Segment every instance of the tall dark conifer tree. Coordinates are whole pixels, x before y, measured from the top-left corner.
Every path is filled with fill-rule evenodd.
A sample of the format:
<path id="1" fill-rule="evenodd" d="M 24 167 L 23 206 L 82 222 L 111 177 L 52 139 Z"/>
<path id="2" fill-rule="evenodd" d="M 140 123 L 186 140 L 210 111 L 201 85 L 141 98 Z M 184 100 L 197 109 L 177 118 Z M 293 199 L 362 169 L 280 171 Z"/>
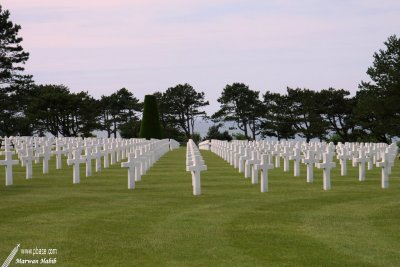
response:
<path id="1" fill-rule="evenodd" d="M 162 139 L 161 122 L 160 124 L 158 109 L 156 97 L 153 95 L 146 95 L 144 101 L 144 107 L 143 114 L 140 131 L 139 136 L 141 138 L 152 139 L 150 138 Z"/>
<path id="2" fill-rule="evenodd" d="M 32 76 L 23 74 L 24 68 L 23 66 L 29 58 L 29 53 L 25 52 L 21 44 L 23 39 L 17 35 L 22 26 L 13 23 L 10 19 L 10 14 L 8 10 L 4 10 L 0 4 L 0 100 L 0 135 L 31 134 L 32 128 L 24 114 L 29 102 L 29 91 L 33 85 Z"/>

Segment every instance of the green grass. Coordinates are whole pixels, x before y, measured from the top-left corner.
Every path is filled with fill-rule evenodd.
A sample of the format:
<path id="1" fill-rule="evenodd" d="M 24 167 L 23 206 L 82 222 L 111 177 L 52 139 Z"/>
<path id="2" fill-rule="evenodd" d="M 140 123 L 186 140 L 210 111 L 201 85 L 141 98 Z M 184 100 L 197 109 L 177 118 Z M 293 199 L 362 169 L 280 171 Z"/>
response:
<path id="1" fill-rule="evenodd" d="M 305 167 L 301 165 L 302 177 L 293 177 L 293 163 L 289 173 L 284 173 L 281 168 L 270 171 L 269 193 L 260 193 L 259 185 L 251 185 L 250 179 L 244 179 L 242 174 L 211 152 L 201 151 L 209 170 L 201 174 L 202 196 L 192 196 L 191 177 L 185 170 L 185 147 L 166 154 L 136 185 L 134 190 L 127 190 L 127 169 L 119 167 L 119 163 L 88 178 L 84 177 L 84 166 L 81 170 L 81 184 L 72 185 L 72 167 L 64 165 L 63 170 L 55 170 L 55 162 L 51 161 L 49 174 L 41 175 L 41 164 L 35 165 L 33 180 L 25 180 L 25 168 L 15 167 L 14 185 L 8 188 L 4 184 L 4 166 L 0 167 L 0 264 L 6 258 L 18 242 L 22 248 L 57 248 L 57 266 L 400 266 L 400 185 L 398 160 L 390 178 L 390 189 L 380 189 L 380 169 L 368 170 L 365 182 L 358 182 L 358 169 L 349 166 L 349 175 L 341 178 L 339 165 L 332 173 L 332 191 L 322 191 L 322 170 L 316 170 L 314 184 L 306 184 Z M 15 258 L 40 259 L 40 256 L 24 256 L 19 252 Z"/>

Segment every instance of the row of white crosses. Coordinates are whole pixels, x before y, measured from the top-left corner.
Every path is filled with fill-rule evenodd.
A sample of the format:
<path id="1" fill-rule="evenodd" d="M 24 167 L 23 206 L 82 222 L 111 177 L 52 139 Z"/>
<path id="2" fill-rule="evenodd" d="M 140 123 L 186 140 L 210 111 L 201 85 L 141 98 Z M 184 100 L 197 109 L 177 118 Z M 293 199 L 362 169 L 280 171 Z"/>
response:
<path id="1" fill-rule="evenodd" d="M 38 163 L 42 158 L 43 168 L 43 173 L 49 173 L 49 162 L 52 156 L 56 155 L 56 169 L 62 169 L 62 157 L 67 157 L 67 165 L 73 165 L 73 183 L 80 183 L 80 164 L 86 164 L 86 176 L 92 176 L 92 161 L 95 160 L 95 171 L 100 173 L 102 164 L 102 158 L 104 168 L 108 168 L 110 164 L 109 157 L 112 165 L 124 159 L 130 154 L 138 150 L 141 157 L 145 157 L 141 173 L 141 175 L 162 155 L 163 151 L 179 147 L 179 143 L 174 140 L 167 140 L 123 139 L 119 138 L 115 139 L 103 138 L 56 138 L 34 137 L 5 137 L 2 143 L 3 150 L 0 154 L 5 154 L 5 159 L 0 161 L 0 165 L 6 165 L 6 185 L 13 185 L 12 172 L 12 166 L 21 162 L 21 165 L 26 167 L 26 179 L 32 179 L 32 163 Z M 19 160 L 12 159 L 12 154 L 17 154 Z M 162 145 L 163 149 L 158 148 Z"/>
<path id="2" fill-rule="evenodd" d="M 338 144 L 337 149 L 338 153 L 337 157 L 341 166 L 341 175 L 344 176 L 347 174 L 347 160 L 352 160 L 352 167 L 359 167 L 359 181 L 365 181 L 366 177 L 366 163 L 368 170 L 372 170 L 374 165 L 374 164 L 378 167 L 382 168 L 381 183 L 381 188 L 388 188 L 389 184 L 389 174 L 391 173 L 391 169 L 394 165 L 394 162 L 398 152 L 397 145 L 395 144 L 388 145 L 384 144 L 365 144 L 348 143 L 344 144 Z"/>
<path id="3" fill-rule="evenodd" d="M 251 172 L 251 178 L 252 184 L 258 184 L 258 174 L 260 170 L 260 192 L 268 192 L 268 171 L 275 167 L 272 161 L 272 155 L 264 153 L 263 149 L 257 149 L 251 146 L 247 146 L 245 142 L 237 146 L 233 143 L 229 143 L 225 141 L 211 140 L 211 151 L 217 154 L 236 168 L 238 168 L 240 173 L 244 173 L 245 178 L 249 178 Z"/>
<path id="4" fill-rule="evenodd" d="M 148 169 L 156 162 L 166 153 L 171 150 L 179 147 L 179 143 L 177 143 L 174 139 L 173 146 L 167 138 L 162 140 L 154 140 L 143 147 L 145 149 L 140 149 L 140 146 L 135 149 L 134 152 L 130 152 L 128 155 L 128 162 L 121 162 L 121 167 L 128 168 L 128 189 L 135 189 L 135 182 L 141 181 L 141 176 L 145 174 Z"/>
<path id="5" fill-rule="evenodd" d="M 198 148 L 192 139 L 191 139 L 187 142 L 186 159 L 186 171 L 190 171 L 192 176 L 193 195 L 200 195 L 201 193 L 201 182 L 200 175 L 201 171 L 203 171 L 207 170 L 207 166 L 204 163 L 204 161 Z"/>
<path id="6" fill-rule="evenodd" d="M 67 163 L 74 163 L 74 159 L 81 159 L 75 163 L 86 163 L 86 176 L 91 176 L 92 174 L 91 167 L 92 159 L 96 158 L 96 171 L 100 171 L 101 167 L 100 157 L 104 155 L 105 167 L 108 167 L 108 158 L 104 152 L 99 150 L 99 146 L 103 143 L 105 148 L 110 141 L 109 139 L 87 139 L 83 140 L 80 138 L 53 138 L 15 137 L 9 139 L 5 138 L 4 142 L 7 143 L 12 139 L 17 153 L 21 161 L 21 166 L 26 166 L 26 178 L 28 179 L 32 178 L 32 162 L 38 163 L 41 157 L 43 160 L 43 173 L 48 173 L 48 163 L 52 155 L 56 155 L 56 169 L 61 169 L 62 160 L 62 155 L 67 155 L 68 157 Z M 79 183 L 79 172 L 78 174 L 79 165 L 74 171 L 73 179 L 74 183 Z M 78 157 L 81 151 L 85 151 L 85 157 Z M 137 142 L 141 140 L 136 140 L 133 142 Z M 51 150 L 55 147 L 54 151 Z"/>
<path id="7" fill-rule="evenodd" d="M 236 168 L 238 168 L 240 173 L 244 172 L 245 179 L 252 176 L 252 184 L 258 183 L 258 171 L 262 169 L 261 176 L 262 180 L 261 191 L 265 193 L 268 186 L 264 184 L 268 179 L 268 169 L 280 167 L 281 157 L 283 160 L 283 171 L 287 173 L 290 169 L 290 160 L 293 160 L 294 172 L 294 176 L 300 176 L 300 163 L 306 164 L 307 173 L 307 182 L 312 183 L 314 179 L 314 166 L 323 170 L 323 189 L 328 191 L 331 187 L 330 175 L 332 168 L 337 167 L 333 159 L 336 154 L 341 166 L 341 176 L 347 175 L 347 161 L 352 160 L 354 167 L 359 166 L 359 181 L 365 181 L 365 164 L 368 163 L 368 168 L 370 171 L 375 163 L 377 167 L 382 167 L 382 188 L 388 188 L 388 176 L 397 154 L 397 146 L 394 144 L 389 145 L 380 143 L 344 143 L 346 144 L 339 143 L 336 147 L 333 143 L 317 142 L 283 141 L 254 141 L 252 142 L 235 140 L 231 142 L 215 140 L 211 140 L 211 151 L 217 154 Z"/>

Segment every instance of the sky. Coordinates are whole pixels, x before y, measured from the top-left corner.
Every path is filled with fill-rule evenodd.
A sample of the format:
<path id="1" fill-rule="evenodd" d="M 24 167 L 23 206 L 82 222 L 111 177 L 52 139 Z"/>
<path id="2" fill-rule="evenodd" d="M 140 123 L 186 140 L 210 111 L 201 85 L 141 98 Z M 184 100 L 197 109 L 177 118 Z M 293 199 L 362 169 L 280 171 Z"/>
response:
<path id="1" fill-rule="evenodd" d="M 37 84 L 65 84 L 72 92 L 87 91 L 96 98 L 110 94 L 123 87 L 128 89 L 141 100 L 148 94 L 158 91 L 163 91 L 180 83 L 189 83 L 198 91 L 203 91 L 211 105 L 205 109 L 210 115 L 219 108 L 217 100 L 226 84 L 242 81 L 253 90 L 285 93 L 287 86 L 319 90 L 331 87 L 339 89 L 344 88 L 354 94 L 361 80 L 369 81 L 366 71 L 373 61 L 373 53 L 384 47 L 383 42 L 392 34 L 400 35 L 400 1 L 396 0 L 301 0 L 167 0 L 100 0 L 94 1 L 74 0 L 1 0 L 2 7 L 11 11 L 11 20 L 22 26 L 23 48 L 31 54 L 26 66 L 26 72 L 32 74 Z"/>

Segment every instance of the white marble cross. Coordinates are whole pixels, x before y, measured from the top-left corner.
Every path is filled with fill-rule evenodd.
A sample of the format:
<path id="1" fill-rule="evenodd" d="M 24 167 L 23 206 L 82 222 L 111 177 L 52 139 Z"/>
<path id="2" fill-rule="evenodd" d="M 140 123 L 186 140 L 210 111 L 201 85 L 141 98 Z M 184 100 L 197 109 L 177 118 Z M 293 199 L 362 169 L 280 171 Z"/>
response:
<path id="1" fill-rule="evenodd" d="M 275 146 L 273 152 L 274 157 L 275 155 L 275 167 L 278 168 L 280 167 L 280 152 L 281 154 L 280 145 L 278 144 L 276 145 Z"/>
<path id="2" fill-rule="evenodd" d="M 128 189 L 134 189 L 135 187 L 135 181 L 139 181 L 138 176 L 140 176 L 140 172 L 141 160 L 138 158 L 140 151 L 136 149 L 135 153 L 129 153 L 127 162 L 123 162 L 121 163 L 121 167 L 128 168 Z"/>
<path id="3" fill-rule="evenodd" d="M 145 146 L 140 146 L 139 148 L 140 152 L 140 156 L 138 157 L 140 160 L 141 161 L 140 174 L 143 175 L 146 173 L 148 165 L 147 167 L 147 156 L 145 150 Z"/>
<path id="4" fill-rule="evenodd" d="M 124 141 L 122 141 L 121 144 L 121 160 L 125 160 L 126 159 L 128 154 L 127 151 L 127 144 L 126 140 Z"/>
<path id="5" fill-rule="evenodd" d="M 381 182 L 381 186 L 384 190 L 385 189 L 389 187 L 389 169 L 391 168 L 391 164 L 390 157 L 389 153 L 384 153 L 382 156 L 382 161 L 376 163 L 376 166 L 382 168 Z"/>
<path id="6" fill-rule="evenodd" d="M 330 174 L 332 168 L 336 167 L 336 163 L 332 161 L 333 156 L 334 155 L 328 152 L 329 153 L 323 153 L 323 162 L 321 163 L 316 164 L 317 168 L 322 169 L 323 169 L 323 189 L 325 190 L 329 190 L 331 189 L 331 185 Z"/>
<path id="7" fill-rule="evenodd" d="M 12 166 L 15 165 L 19 164 L 19 160 L 13 160 L 12 158 L 13 152 L 11 151 L 3 151 L 5 152 L 1 152 L 5 155 L 5 159 L 4 160 L 0 160 L 0 165 L 4 165 L 5 167 L 5 175 L 6 180 L 5 181 L 5 185 L 8 186 L 13 185 L 13 175 Z"/>
<path id="8" fill-rule="evenodd" d="M 299 148 L 295 148 L 294 150 L 294 154 L 290 156 L 289 155 L 289 159 L 294 161 L 294 176 L 300 176 L 300 163 L 303 157 L 301 154 L 301 150 Z"/>
<path id="9" fill-rule="evenodd" d="M 288 172 L 289 170 L 289 158 L 291 155 L 290 151 L 288 146 L 285 146 L 284 148 L 284 152 L 281 153 L 281 157 L 283 157 L 284 161 L 284 172 Z"/>
<path id="10" fill-rule="evenodd" d="M 56 168 L 57 170 L 62 168 L 62 155 L 64 155 L 68 152 L 64 150 L 63 150 L 61 145 L 58 143 L 57 142 L 55 151 L 51 151 L 53 152 L 51 153 L 56 155 Z"/>
<path id="11" fill-rule="evenodd" d="M 317 163 L 318 163 L 318 161 L 315 156 L 315 151 L 311 150 L 307 150 L 307 152 L 306 156 L 302 161 L 303 163 L 307 165 L 307 183 L 313 183 L 313 179 L 314 175 L 313 174 L 314 168 L 314 164 Z"/>
<path id="12" fill-rule="evenodd" d="M 9 138 L 7 137 L 5 137 L 2 143 L 2 148 L 6 151 L 11 151 L 11 142 Z"/>
<path id="13" fill-rule="evenodd" d="M 75 150 L 73 150 L 73 158 L 71 159 L 67 159 L 67 164 L 69 165 L 73 165 L 73 183 L 75 184 L 80 183 L 80 164 L 82 164 L 86 162 L 86 158 L 85 157 L 81 157 L 81 150 L 79 149 Z"/>
<path id="14" fill-rule="evenodd" d="M 92 154 L 92 148 L 91 146 L 87 146 L 86 148 L 85 146 L 85 150 L 86 166 L 86 177 L 92 176 L 92 159 L 94 158 Z"/>
<path id="15" fill-rule="evenodd" d="M 107 143 L 104 143 L 103 146 L 103 150 L 101 151 L 103 156 L 104 169 L 105 168 L 109 168 L 109 155 L 110 151 Z"/>
<path id="16" fill-rule="evenodd" d="M 71 159 L 73 158 L 73 154 L 72 153 L 75 148 L 74 149 L 74 144 L 72 143 L 67 143 L 67 148 L 65 150 L 67 153 L 67 159 Z"/>
<path id="17" fill-rule="evenodd" d="M 251 180 L 252 184 L 258 184 L 258 164 L 261 164 L 259 151 L 256 151 L 256 160 L 253 161 L 252 172 L 251 176 Z"/>
<path id="18" fill-rule="evenodd" d="M 249 178 L 250 176 L 251 170 L 251 166 L 255 164 L 259 163 L 258 156 L 258 152 L 254 150 L 252 151 L 251 152 L 251 159 L 246 160 L 245 165 L 245 178 Z"/>
<path id="19" fill-rule="evenodd" d="M 240 146 L 239 145 L 237 151 L 234 155 L 234 168 L 238 168 L 239 167 L 240 157 L 244 156 L 244 147 Z"/>
<path id="20" fill-rule="evenodd" d="M 109 149 L 111 157 L 110 160 L 110 164 L 112 165 L 116 163 L 116 144 L 117 143 L 113 142 L 111 144 L 110 151 Z"/>
<path id="21" fill-rule="evenodd" d="M 123 147 L 121 142 L 117 142 L 116 145 L 116 162 L 120 162 L 122 158 L 122 151 Z"/>
<path id="22" fill-rule="evenodd" d="M 40 163 L 40 155 L 39 157 L 41 147 L 38 144 L 38 142 L 36 142 L 33 150 L 34 152 L 35 158 L 35 162 L 36 164 Z"/>
<path id="23" fill-rule="evenodd" d="M 141 175 L 142 177 L 141 170 L 142 164 L 141 153 L 140 149 L 135 149 L 134 155 L 135 153 L 135 159 L 138 163 L 137 168 L 135 170 L 135 180 L 136 182 L 141 181 Z"/>
<path id="24" fill-rule="evenodd" d="M 261 178 L 260 188 L 261 192 L 268 192 L 268 170 L 274 168 L 274 164 L 269 163 L 269 156 L 265 154 L 264 153 L 261 157 L 261 163 L 259 164 L 257 164 L 257 169 L 261 170 L 261 174 L 260 178 Z"/>
<path id="25" fill-rule="evenodd" d="M 49 161 L 51 157 L 51 146 L 48 146 L 46 145 L 42 147 L 42 152 L 38 153 L 39 158 L 40 157 L 43 157 L 43 174 L 47 174 L 49 171 Z"/>
<path id="26" fill-rule="evenodd" d="M 33 150 L 29 147 L 27 147 L 26 154 L 21 157 L 21 160 L 25 162 L 24 163 L 26 168 L 26 179 L 31 179 L 32 177 L 32 166 L 33 160 L 37 159 L 36 158 L 33 154 Z"/>
<path id="27" fill-rule="evenodd" d="M 245 162 L 246 160 L 250 160 L 251 158 L 250 153 L 250 149 L 246 148 L 248 149 L 245 149 L 245 152 L 243 156 L 240 156 L 239 161 L 239 173 L 243 173 L 245 168 Z"/>
<path id="28" fill-rule="evenodd" d="M 199 157 L 195 157 L 194 160 L 193 165 L 189 166 L 187 166 L 186 170 L 189 171 L 191 171 L 192 176 L 193 194 L 194 195 L 200 195 L 201 193 L 201 189 L 200 172 L 203 171 L 207 170 L 207 166 L 201 164 L 201 158 Z"/>
<path id="29" fill-rule="evenodd" d="M 105 153 L 102 152 L 100 146 L 98 145 L 97 144 L 94 148 L 94 152 L 92 154 L 95 159 L 95 170 L 96 172 L 100 172 L 101 170 L 101 158 Z"/>
<path id="30" fill-rule="evenodd" d="M 367 158 L 368 168 L 368 170 L 372 170 L 373 169 L 374 157 L 376 153 L 375 149 L 371 146 L 368 146 L 366 150 L 365 154 Z"/>
<path id="31" fill-rule="evenodd" d="M 354 164 L 358 164 L 359 168 L 359 181 L 365 181 L 365 165 L 368 160 L 366 156 L 363 148 L 360 148 L 359 150 L 359 154 L 358 158 L 354 158 L 353 161 Z"/>
<path id="32" fill-rule="evenodd" d="M 144 157 L 146 166 L 146 171 L 150 169 L 151 168 L 152 160 L 152 151 L 150 145 L 151 144 L 147 144 L 143 146 L 144 150 L 144 153 L 142 155 L 146 157 Z"/>
<path id="33" fill-rule="evenodd" d="M 347 174 L 347 160 L 349 160 L 351 158 L 348 152 L 347 148 L 342 148 L 340 155 L 339 153 L 337 157 L 339 160 L 339 162 L 341 166 L 341 176 L 346 176 Z"/>

